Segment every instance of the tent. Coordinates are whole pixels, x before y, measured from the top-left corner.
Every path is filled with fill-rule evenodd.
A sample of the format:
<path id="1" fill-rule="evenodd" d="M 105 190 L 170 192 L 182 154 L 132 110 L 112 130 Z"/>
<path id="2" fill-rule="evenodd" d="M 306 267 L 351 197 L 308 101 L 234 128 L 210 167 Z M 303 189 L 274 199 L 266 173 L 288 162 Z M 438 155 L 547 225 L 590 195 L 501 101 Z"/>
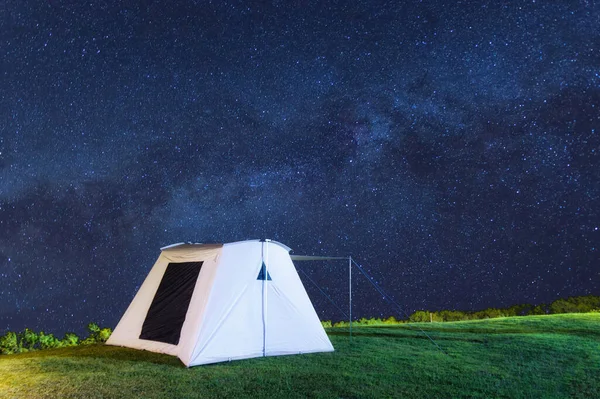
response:
<path id="1" fill-rule="evenodd" d="M 287 246 L 271 240 L 251 240 L 224 244 L 176 244 L 162 248 L 159 257 L 106 344 L 146 350 L 178 356 L 187 367 L 204 364 L 257 357 L 334 351 L 333 347 L 324 330 L 292 262 Z"/>

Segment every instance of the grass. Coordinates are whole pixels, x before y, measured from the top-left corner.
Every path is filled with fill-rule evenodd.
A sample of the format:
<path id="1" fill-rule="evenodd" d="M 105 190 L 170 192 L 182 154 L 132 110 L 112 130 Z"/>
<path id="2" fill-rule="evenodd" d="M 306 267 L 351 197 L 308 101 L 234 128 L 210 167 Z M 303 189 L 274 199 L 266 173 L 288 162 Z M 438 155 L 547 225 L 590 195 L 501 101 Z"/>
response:
<path id="1" fill-rule="evenodd" d="M 100 345 L 74 347 L 4 356 L 0 356 L 0 398 L 239 398 L 243 397 L 266 398 L 600 398 L 600 313 L 521 317 L 450 323 L 427 323 L 355 328 L 351 343 L 346 331 L 334 328 L 327 330 L 337 352 L 253 359 L 186 369 L 177 358 L 148 352 Z M 427 332 L 448 355 L 441 353 L 418 328 Z"/>

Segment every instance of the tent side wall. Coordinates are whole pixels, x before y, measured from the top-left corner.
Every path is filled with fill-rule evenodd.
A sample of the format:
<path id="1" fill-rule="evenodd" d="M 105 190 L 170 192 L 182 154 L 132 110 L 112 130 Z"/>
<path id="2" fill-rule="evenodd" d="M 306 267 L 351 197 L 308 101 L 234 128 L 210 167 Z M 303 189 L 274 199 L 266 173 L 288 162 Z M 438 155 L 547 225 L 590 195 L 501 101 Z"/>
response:
<path id="1" fill-rule="evenodd" d="M 256 241 L 228 244 L 224 246 L 222 257 L 199 335 L 199 340 L 191 358 L 189 366 L 256 357 L 316 352 L 325 352 L 334 350 L 326 334 L 289 256 L 289 248 L 270 242 L 261 243 Z M 256 278 L 265 274 L 261 271 L 264 260 L 270 280 Z"/>
<path id="2" fill-rule="evenodd" d="M 324 352 L 333 351 L 334 349 L 325 331 L 287 251 L 279 246 L 270 245 L 268 253 L 268 269 L 272 279 L 272 283 L 268 284 L 267 305 L 267 331 L 266 352 L 267 356 L 316 352 Z"/>
<path id="3" fill-rule="evenodd" d="M 261 310 L 262 286 L 257 279 L 261 266 L 261 247 L 259 241 L 246 241 L 224 245 L 219 267 L 216 274 L 211 292 L 198 335 L 198 340 L 191 355 L 190 366 L 204 364 L 262 356 L 262 331 Z"/>
<path id="4" fill-rule="evenodd" d="M 128 308 L 111 335 L 106 344 L 110 345 L 127 347 L 174 355 L 176 355 L 177 348 L 175 345 L 154 341 L 140 340 L 139 337 L 142 331 L 142 326 L 156 292 L 159 286 L 169 262 L 161 254 L 135 296 Z"/>
<path id="5" fill-rule="evenodd" d="M 107 342 L 108 345 L 121 346 L 178 356 L 189 340 L 194 340 L 198 328 L 197 323 L 201 317 L 200 313 L 205 308 L 201 305 L 207 301 L 203 296 L 208 296 L 206 286 L 211 284 L 217 265 L 217 260 L 223 245 L 208 245 L 199 247 L 191 252 L 189 248 L 180 247 L 165 249 L 161 254 Z M 168 266 L 172 263 L 184 263 L 187 262 L 203 262 L 181 331 L 178 345 L 155 341 L 140 339 L 144 322 L 156 293 Z"/>
<path id="6" fill-rule="evenodd" d="M 204 263 L 199 278 L 198 278 L 186 317 L 186 320 L 182 328 L 178 355 L 180 359 L 186 366 L 190 366 L 192 352 L 198 340 L 203 318 L 207 308 L 208 300 L 213 289 L 215 278 L 221 264 L 222 250 L 222 245 L 215 254 L 205 251 L 196 254 L 197 257 L 204 259 Z"/>

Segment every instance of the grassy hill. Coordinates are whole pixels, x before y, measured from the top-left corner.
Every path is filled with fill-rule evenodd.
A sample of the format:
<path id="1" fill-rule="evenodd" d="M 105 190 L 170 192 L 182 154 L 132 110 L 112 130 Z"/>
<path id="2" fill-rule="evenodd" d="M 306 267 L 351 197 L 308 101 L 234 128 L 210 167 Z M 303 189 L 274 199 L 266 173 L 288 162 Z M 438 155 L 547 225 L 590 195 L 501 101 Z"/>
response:
<path id="1" fill-rule="evenodd" d="M 222 398 L 226 397 L 331 398 L 600 398 L 600 313 L 535 316 L 448 323 L 428 323 L 356 328 L 351 343 L 345 330 L 328 329 L 336 353 L 262 358 L 186 369 L 177 358 L 146 352 L 100 345 L 84 346 L 0 356 L 0 398 Z M 441 352 L 417 328 L 425 330 L 448 355 Z"/>

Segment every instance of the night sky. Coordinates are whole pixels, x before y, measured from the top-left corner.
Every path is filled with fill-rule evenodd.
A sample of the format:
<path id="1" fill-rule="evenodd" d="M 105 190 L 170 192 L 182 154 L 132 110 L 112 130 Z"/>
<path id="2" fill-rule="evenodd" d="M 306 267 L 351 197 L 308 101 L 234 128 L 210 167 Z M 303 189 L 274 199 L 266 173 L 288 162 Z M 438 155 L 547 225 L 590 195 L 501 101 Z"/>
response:
<path id="1" fill-rule="evenodd" d="M 0 332 L 30 328 L 49 332 L 82 331 L 90 320 L 114 328 L 158 256 L 160 247 L 177 242 L 228 242 L 264 237 L 283 242 L 299 254 L 353 256 L 408 313 L 418 309 L 476 309 L 545 302 L 572 295 L 600 294 L 600 4 L 595 1 L 284 1 L 154 1 L 4 0 L 0 6 Z M 347 306 L 347 263 L 298 263 L 340 306 Z M 354 311 L 357 316 L 399 316 L 356 271 Z M 344 318 L 304 277 L 308 291 L 322 319 Z"/>

